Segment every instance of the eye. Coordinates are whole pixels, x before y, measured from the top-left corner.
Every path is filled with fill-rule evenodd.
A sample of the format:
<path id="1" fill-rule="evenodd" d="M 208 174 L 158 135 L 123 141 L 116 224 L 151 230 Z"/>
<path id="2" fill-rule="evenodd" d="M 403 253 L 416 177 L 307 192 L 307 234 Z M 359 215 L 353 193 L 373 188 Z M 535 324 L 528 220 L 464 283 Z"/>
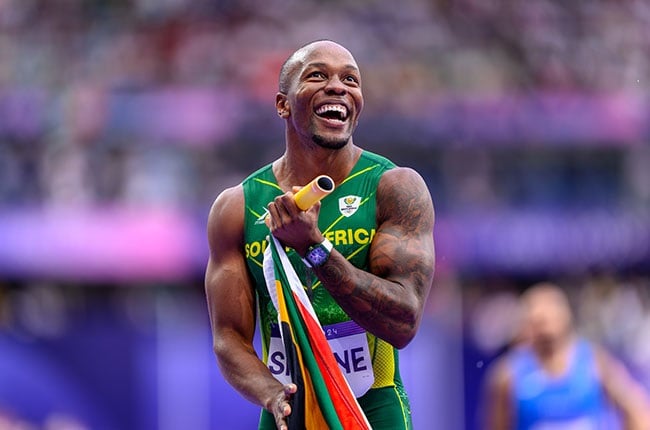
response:
<path id="1" fill-rule="evenodd" d="M 358 85 L 359 84 L 359 80 L 356 76 L 352 75 L 348 75 L 344 77 L 344 81 L 346 82 L 353 83 Z"/>
<path id="2" fill-rule="evenodd" d="M 324 73 L 320 71 L 316 71 L 312 72 L 306 77 L 310 78 L 325 79 L 326 77 Z"/>

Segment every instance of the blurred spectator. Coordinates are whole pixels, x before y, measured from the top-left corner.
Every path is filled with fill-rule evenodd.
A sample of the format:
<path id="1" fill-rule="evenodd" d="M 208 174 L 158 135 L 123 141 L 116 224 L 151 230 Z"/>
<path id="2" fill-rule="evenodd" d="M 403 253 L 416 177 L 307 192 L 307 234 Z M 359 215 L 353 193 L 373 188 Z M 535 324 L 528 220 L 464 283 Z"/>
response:
<path id="1" fill-rule="evenodd" d="M 612 429 L 615 423 L 609 415 L 610 404 L 618 412 L 626 429 L 650 429 L 650 402 L 644 388 L 631 378 L 624 365 L 600 347 L 587 341 L 574 331 L 572 314 L 567 296 L 559 287 L 551 284 L 536 284 L 522 295 L 523 318 L 519 340 L 512 350 L 494 365 L 488 380 L 485 398 L 485 417 L 484 428 L 494 430 L 518 429 L 557 428 Z"/>

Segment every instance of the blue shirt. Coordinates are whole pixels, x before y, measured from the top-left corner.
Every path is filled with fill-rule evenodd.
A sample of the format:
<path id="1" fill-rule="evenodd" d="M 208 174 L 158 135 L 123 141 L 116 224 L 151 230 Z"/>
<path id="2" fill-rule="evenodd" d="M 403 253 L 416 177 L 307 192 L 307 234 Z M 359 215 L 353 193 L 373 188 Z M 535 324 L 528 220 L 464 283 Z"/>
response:
<path id="1" fill-rule="evenodd" d="M 513 401 L 516 414 L 516 430 L 573 430 L 612 429 L 613 423 L 608 418 L 609 409 L 598 374 L 596 359 L 593 347 L 586 341 L 579 339 L 576 343 L 566 372 L 558 376 L 549 375 L 543 368 L 530 348 L 522 347 L 513 351 L 509 363 L 512 374 Z"/>

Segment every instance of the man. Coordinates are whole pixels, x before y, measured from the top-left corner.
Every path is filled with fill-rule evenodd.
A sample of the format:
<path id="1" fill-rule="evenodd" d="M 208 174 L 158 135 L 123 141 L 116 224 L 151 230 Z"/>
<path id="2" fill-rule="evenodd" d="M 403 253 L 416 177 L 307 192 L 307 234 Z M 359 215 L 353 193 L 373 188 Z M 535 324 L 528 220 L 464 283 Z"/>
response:
<path id="1" fill-rule="evenodd" d="M 612 406 L 619 414 L 625 429 L 650 429 L 650 404 L 641 386 L 631 379 L 624 366 L 603 350 L 581 338 L 574 332 L 570 307 L 565 293 L 555 285 L 543 283 L 532 287 L 522 295 L 523 313 L 523 325 L 519 345 L 497 362 L 488 378 L 486 402 L 486 428 L 491 430 L 522 429 L 601 429 L 606 430 L 618 428 L 610 414 Z"/>
<path id="2" fill-rule="evenodd" d="M 278 160 L 252 174 L 242 184 L 221 192 L 211 210 L 208 223 L 210 255 L 206 273 L 206 292 L 218 365 L 227 381 L 247 399 L 263 407 L 259 428 L 286 428 L 296 385 L 275 378 L 285 371 L 281 353 L 274 349 L 274 325 L 277 317 L 264 284 L 261 263 L 269 232 L 287 248 L 294 267 L 305 285 L 321 324 L 325 327 L 351 320 L 365 332 L 361 347 L 370 359 L 354 369 L 371 378 L 372 387 L 359 387 L 358 401 L 374 429 L 411 429 L 410 409 L 399 375 L 397 350 L 406 346 L 415 335 L 432 281 L 434 264 L 433 224 L 434 214 L 431 198 L 423 179 L 414 170 L 397 167 L 385 158 L 362 150 L 353 143 L 353 134 L 364 104 L 360 72 L 352 53 L 332 41 L 317 41 L 304 46 L 291 55 L 281 69 L 276 104 L 278 115 L 285 120 L 285 152 Z M 292 198 L 296 190 L 321 174 L 328 174 L 336 184 L 334 192 L 305 212 L 299 209 Z M 257 357 L 252 344 L 256 319 L 256 300 L 259 312 L 265 363 Z"/>

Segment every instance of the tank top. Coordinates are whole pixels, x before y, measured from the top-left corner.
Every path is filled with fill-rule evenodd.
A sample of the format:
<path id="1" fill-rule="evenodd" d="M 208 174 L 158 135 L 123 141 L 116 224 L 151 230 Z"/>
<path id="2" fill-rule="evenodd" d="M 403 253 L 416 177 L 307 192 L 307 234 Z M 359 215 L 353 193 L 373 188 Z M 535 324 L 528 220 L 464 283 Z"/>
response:
<path id="1" fill-rule="evenodd" d="M 368 270 L 368 251 L 376 230 L 376 194 L 378 182 L 384 172 L 396 166 L 386 158 L 364 150 L 359 159 L 346 179 L 337 186 L 334 191 L 322 200 L 318 223 L 323 236 L 330 240 L 335 248 L 355 266 L 364 270 Z M 267 365 L 270 339 L 277 319 L 277 313 L 269 296 L 262 271 L 263 254 L 268 242 L 269 229 L 264 222 L 267 212 L 266 207 L 275 197 L 284 194 L 269 164 L 251 174 L 242 182 L 245 200 L 244 249 L 247 266 L 255 285 L 262 344 L 263 360 Z M 303 284 L 321 324 L 325 326 L 350 321 L 350 317 L 346 314 L 306 266 L 295 251 L 288 248 L 287 254 Z M 395 386 L 401 387 L 398 365 L 398 352 L 390 344 L 366 332 L 374 375 L 374 382 L 371 388 Z"/>
<path id="2" fill-rule="evenodd" d="M 611 429 L 613 424 L 608 414 L 609 410 L 598 375 L 595 355 L 592 346 L 580 338 L 576 343 L 567 371 L 563 375 L 555 377 L 546 373 L 530 348 L 523 347 L 516 349 L 510 359 L 510 366 L 513 376 L 513 400 L 517 417 L 516 429 L 580 430 Z"/>

